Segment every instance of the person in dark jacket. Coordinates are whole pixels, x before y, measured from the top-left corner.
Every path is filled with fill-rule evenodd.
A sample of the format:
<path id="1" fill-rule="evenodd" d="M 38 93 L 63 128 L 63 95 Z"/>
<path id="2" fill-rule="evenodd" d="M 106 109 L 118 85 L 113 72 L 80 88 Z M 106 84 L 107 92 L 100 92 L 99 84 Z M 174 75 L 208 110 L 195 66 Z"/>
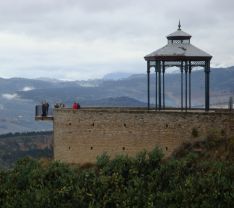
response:
<path id="1" fill-rule="evenodd" d="M 46 117 L 48 115 L 49 105 L 49 103 L 47 102 L 45 103 L 46 111 Z"/>
<path id="2" fill-rule="evenodd" d="M 81 107 L 78 101 L 77 105 L 77 109 L 80 109 Z"/>
<path id="3" fill-rule="evenodd" d="M 46 108 L 47 110 L 46 104 L 44 101 L 42 104 L 42 116 L 46 116 Z"/>

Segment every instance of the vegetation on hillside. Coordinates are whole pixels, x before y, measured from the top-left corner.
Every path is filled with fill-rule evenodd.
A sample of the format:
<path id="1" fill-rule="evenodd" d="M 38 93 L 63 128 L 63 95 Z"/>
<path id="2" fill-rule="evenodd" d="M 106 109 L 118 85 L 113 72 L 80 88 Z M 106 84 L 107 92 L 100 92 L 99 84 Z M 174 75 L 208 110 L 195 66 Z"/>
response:
<path id="1" fill-rule="evenodd" d="M 176 159 L 182 158 L 189 154 L 193 153 L 197 155 L 197 159 L 203 161 L 205 160 L 210 161 L 210 160 L 214 161 L 229 161 L 234 163 L 234 135 L 228 138 L 224 130 L 223 129 L 220 133 L 219 131 L 215 129 L 211 129 L 208 133 L 208 134 L 207 138 L 203 140 L 199 140 L 195 142 L 191 142 L 185 143 L 178 149 L 173 153 L 173 157 L 178 158 Z M 197 137 L 198 133 L 196 129 L 195 128 L 192 132 L 193 137 Z"/>
<path id="2" fill-rule="evenodd" d="M 221 151 L 222 147 L 222 142 L 211 138 L 203 143 L 191 145 L 184 145 L 182 149 L 171 158 L 167 159 L 163 158 L 162 152 L 157 148 L 150 152 L 141 152 L 136 157 L 118 156 L 114 159 L 110 159 L 108 155 L 104 154 L 98 157 L 96 164 L 86 164 L 82 166 L 69 165 L 58 162 L 53 162 L 39 161 L 27 158 L 17 162 L 16 166 L 11 170 L 0 172 L 0 207 L 39 207 L 64 207 L 79 207 L 112 208 L 119 207 L 123 208 L 128 207 L 137 207 L 141 208 L 158 207 L 205 207 L 223 207 L 228 208 L 234 207 L 234 179 L 233 150 L 229 149 L 230 153 L 228 157 L 212 157 L 213 150 Z M 200 145 L 201 150 L 197 151 L 197 145 Z M 203 154 L 206 147 L 207 154 Z M 231 138 L 228 142 L 234 142 Z"/>
<path id="3" fill-rule="evenodd" d="M 17 160 L 19 160 L 28 156 L 29 157 L 37 159 L 42 158 L 52 158 L 52 132 L 30 132 L 26 133 L 10 133 L 2 135 L 0 135 L 0 168 L 13 168 Z"/>
<path id="4" fill-rule="evenodd" d="M 148 155 L 143 153 L 134 159 L 123 157 L 119 157 L 111 161 L 105 155 L 99 159 L 97 167 L 86 169 L 73 168 L 61 163 L 51 163 L 45 167 L 37 161 L 28 159 L 21 160 L 12 171 L 4 172 L 0 174 L 1 183 L 0 192 L 1 197 L 0 202 L 1 207 L 233 207 L 233 194 L 234 190 L 233 183 L 233 178 L 234 170 L 232 164 L 216 162 L 208 163 L 194 164 L 194 156 L 188 157 L 180 161 L 174 160 L 162 163 L 160 154 L 157 151 L 153 153 L 151 158 L 145 159 Z"/>

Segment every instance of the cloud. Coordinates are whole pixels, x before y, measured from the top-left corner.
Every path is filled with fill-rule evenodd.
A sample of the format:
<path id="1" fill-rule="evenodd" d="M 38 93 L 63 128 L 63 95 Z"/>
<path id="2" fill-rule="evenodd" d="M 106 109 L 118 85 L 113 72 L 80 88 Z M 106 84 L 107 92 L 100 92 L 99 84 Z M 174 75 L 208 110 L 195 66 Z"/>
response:
<path id="1" fill-rule="evenodd" d="M 33 87 L 31 86 L 26 86 L 21 90 L 24 91 L 30 91 L 36 88 Z"/>
<path id="2" fill-rule="evenodd" d="M 42 0 L 38 1 L 24 0 L 19 1 L 9 0 L 0 2 L 0 52 L 1 76 L 8 77 L 18 76 L 31 78 L 40 77 L 46 77 L 64 79 L 64 77 L 71 79 L 97 78 L 109 73 L 117 71 L 140 73 L 144 73 L 146 68 L 143 56 L 165 45 L 166 41 L 165 36 L 177 29 L 178 20 L 181 19 L 182 29 L 193 36 L 191 42 L 214 56 L 211 64 L 225 66 L 234 65 L 233 47 L 234 43 L 232 35 L 234 31 L 233 23 L 234 15 L 233 11 L 234 1 L 230 0 L 221 1 L 217 0 L 174 0 L 159 1 L 155 0 L 131 0 L 127 1 L 123 0 L 101 0 L 97 1 L 89 0 Z"/>
<path id="3" fill-rule="evenodd" d="M 11 100 L 19 98 L 19 96 L 15 93 L 11 94 L 7 93 L 3 94 L 2 93 L 2 97 L 8 100 Z"/>

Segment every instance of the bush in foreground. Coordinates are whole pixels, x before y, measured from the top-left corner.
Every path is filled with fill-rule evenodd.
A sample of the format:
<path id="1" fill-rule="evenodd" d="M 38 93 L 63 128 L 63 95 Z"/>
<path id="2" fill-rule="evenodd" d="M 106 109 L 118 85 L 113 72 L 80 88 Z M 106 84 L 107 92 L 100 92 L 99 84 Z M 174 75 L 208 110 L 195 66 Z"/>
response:
<path id="1" fill-rule="evenodd" d="M 0 172 L 0 207 L 6 208 L 15 207 L 51 207 L 92 207 L 99 208 L 108 207 L 112 208 L 119 207 L 123 208 L 126 207 L 192 207 L 234 207 L 234 168 L 231 162 L 206 161 L 198 162 L 196 154 L 189 154 L 182 158 L 176 159 L 162 160 L 163 156 L 161 151 L 156 148 L 151 152 L 142 152 L 133 158 L 126 156 L 119 156 L 112 160 L 105 154 L 98 157 L 96 165 L 85 168 L 71 166 L 62 163 L 54 162 L 47 164 L 31 159 L 24 159 L 18 162 L 12 170 Z"/>

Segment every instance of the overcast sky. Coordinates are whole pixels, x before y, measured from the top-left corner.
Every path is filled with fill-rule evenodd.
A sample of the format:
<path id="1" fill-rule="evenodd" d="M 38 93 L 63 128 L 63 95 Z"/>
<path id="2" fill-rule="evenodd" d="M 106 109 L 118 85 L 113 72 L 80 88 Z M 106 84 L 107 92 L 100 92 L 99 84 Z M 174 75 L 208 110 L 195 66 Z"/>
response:
<path id="1" fill-rule="evenodd" d="M 165 45 L 166 41 L 165 36 L 177 30 L 178 20 L 180 19 L 184 31 L 192 35 L 191 43 L 213 55 L 211 66 L 234 66 L 234 0 L 123 0 L 0 0 L 0 77 L 25 77 L 30 78 L 45 77 L 70 80 L 81 79 L 90 79 L 101 78 L 104 74 L 115 72 L 146 73 L 146 64 L 143 57 L 147 54 Z"/>

